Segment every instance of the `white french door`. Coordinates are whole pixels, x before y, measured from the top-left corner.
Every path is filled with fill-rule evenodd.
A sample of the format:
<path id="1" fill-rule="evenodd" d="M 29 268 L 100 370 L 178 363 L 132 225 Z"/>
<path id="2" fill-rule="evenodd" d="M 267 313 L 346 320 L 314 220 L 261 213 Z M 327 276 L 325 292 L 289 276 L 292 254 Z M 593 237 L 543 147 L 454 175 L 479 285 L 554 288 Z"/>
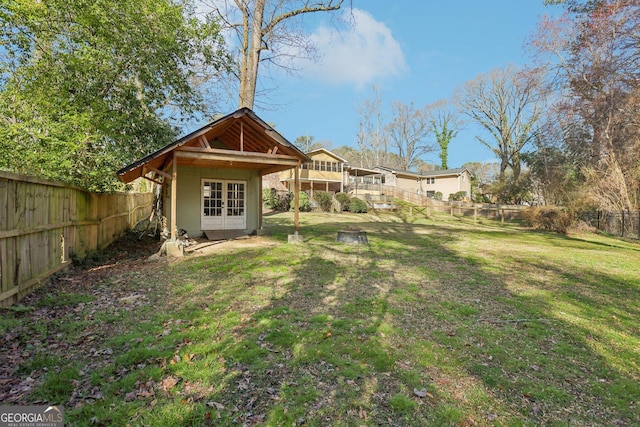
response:
<path id="1" fill-rule="evenodd" d="M 201 190 L 201 226 L 202 230 L 246 229 L 246 181 L 202 179 Z"/>

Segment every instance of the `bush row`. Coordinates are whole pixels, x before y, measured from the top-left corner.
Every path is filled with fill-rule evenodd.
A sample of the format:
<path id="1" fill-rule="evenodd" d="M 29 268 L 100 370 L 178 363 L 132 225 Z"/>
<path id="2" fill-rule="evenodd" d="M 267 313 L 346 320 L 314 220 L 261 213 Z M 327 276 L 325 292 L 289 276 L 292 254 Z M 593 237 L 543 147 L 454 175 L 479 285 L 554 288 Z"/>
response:
<path id="1" fill-rule="evenodd" d="M 294 209 L 294 200 L 293 193 L 289 192 L 278 192 L 274 189 L 263 189 L 263 202 L 266 207 L 279 211 L 287 211 Z M 335 197 L 339 204 L 341 211 L 347 211 L 355 213 L 366 213 L 368 210 L 366 203 L 362 200 L 356 197 L 351 197 L 345 193 L 337 193 Z M 326 212 L 332 211 L 334 202 L 333 197 L 330 193 L 322 191 L 316 191 L 314 194 L 314 199 L 320 209 Z M 312 205 L 308 195 L 304 192 L 300 192 L 299 197 L 299 210 L 305 212 L 312 211 Z"/>

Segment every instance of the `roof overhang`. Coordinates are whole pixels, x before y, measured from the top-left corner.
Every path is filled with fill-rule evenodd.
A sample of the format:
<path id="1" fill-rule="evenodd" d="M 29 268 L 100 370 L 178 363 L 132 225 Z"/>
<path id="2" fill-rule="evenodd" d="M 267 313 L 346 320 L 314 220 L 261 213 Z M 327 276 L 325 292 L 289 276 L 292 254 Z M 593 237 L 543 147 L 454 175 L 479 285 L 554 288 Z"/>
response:
<path id="1" fill-rule="evenodd" d="M 155 152 L 121 169 L 117 173 L 120 180 L 127 183 L 151 173 L 153 174 L 152 181 L 160 176 L 169 177 L 165 171 L 174 160 L 181 166 L 213 168 L 251 169 L 260 171 L 261 175 L 290 169 L 310 160 L 307 156 L 249 109 L 243 108 L 202 127 Z"/>
<path id="2" fill-rule="evenodd" d="M 372 175 L 383 175 L 385 171 L 378 170 L 374 170 L 356 167 L 351 167 L 349 170 L 349 175 L 352 176 L 356 176 L 358 177 Z"/>

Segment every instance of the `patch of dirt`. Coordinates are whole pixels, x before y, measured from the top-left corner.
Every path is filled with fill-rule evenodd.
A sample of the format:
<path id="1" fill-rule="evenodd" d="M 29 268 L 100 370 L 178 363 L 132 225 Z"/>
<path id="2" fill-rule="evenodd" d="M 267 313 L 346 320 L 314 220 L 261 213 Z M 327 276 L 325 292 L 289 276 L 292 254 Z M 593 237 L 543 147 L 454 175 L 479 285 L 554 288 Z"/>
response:
<path id="1" fill-rule="evenodd" d="M 217 251 L 242 248 L 268 247 L 272 247 L 280 245 L 280 243 L 262 236 L 257 236 L 251 235 L 241 237 L 231 240 L 224 240 L 210 241 L 205 238 L 201 238 L 194 240 L 190 240 L 191 244 L 185 248 L 185 254 L 188 256 L 203 256 Z"/>

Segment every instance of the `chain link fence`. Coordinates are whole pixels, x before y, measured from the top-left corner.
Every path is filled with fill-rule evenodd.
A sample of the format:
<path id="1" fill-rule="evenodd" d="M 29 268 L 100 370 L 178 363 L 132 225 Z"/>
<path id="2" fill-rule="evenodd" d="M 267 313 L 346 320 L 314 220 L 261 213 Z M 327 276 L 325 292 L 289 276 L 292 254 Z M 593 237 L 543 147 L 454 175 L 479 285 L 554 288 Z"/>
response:
<path id="1" fill-rule="evenodd" d="M 587 211 L 580 214 L 580 219 L 598 230 L 614 235 L 629 238 L 640 239 L 640 211 L 620 211 L 616 212 L 600 211 Z"/>

